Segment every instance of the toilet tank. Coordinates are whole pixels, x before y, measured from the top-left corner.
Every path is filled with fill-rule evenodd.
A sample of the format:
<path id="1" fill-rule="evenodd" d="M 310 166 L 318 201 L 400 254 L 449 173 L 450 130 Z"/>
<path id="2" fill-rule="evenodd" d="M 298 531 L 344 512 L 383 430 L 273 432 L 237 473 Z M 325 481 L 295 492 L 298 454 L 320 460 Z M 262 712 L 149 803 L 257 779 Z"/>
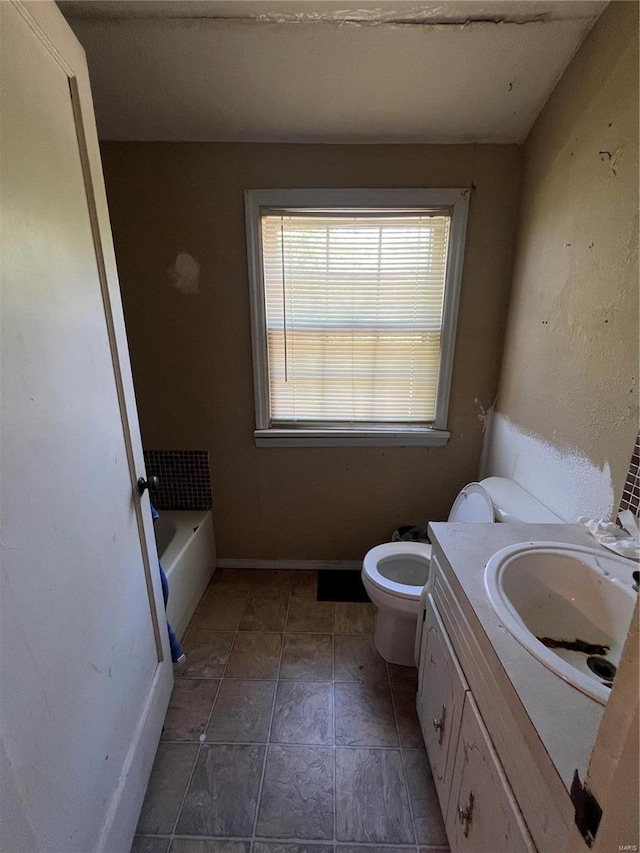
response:
<path id="1" fill-rule="evenodd" d="M 490 477 L 479 481 L 488 493 L 494 505 L 495 519 L 500 522 L 519 521 L 530 523 L 566 523 L 559 517 L 511 479 L 499 477 Z"/>

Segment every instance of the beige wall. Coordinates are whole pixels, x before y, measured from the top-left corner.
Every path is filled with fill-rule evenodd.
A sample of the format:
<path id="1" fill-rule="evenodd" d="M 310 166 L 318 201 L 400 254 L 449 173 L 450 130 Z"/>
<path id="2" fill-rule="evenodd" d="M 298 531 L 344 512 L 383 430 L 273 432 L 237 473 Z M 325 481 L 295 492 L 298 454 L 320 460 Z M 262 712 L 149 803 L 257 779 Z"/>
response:
<path id="1" fill-rule="evenodd" d="M 444 519 L 459 488 L 477 477 L 482 441 L 480 405 L 486 408 L 495 394 L 510 279 L 522 149 L 516 146 L 344 146 L 192 143 L 104 143 L 103 160 L 144 443 L 148 449 L 208 449 L 211 454 L 216 538 L 220 557 L 336 559 L 359 559 L 370 546 L 388 538 L 396 524 Z M 253 438 L 254 410 L 243 192 L 246 188 L 291 187 L 462 187 L 473 185 L 450 412 L 451 442 L 444 448 L 255 448 Z M 176 290 L 170 271 L 178 253 L 187 252 L 200 264 L 199 294 L 189 296 Z"/>
<path id="2" fill-rule="evenodd" d="M 526 143 L 522 201 L 514 279 L 496 413 L 487 450 L 487 471 L 513 477 L 570 522 L 580 514 L 607 515 L 618 504 L 638 425 L 638 3 L 613 2 L 582 45 L 538 119 Z"/>

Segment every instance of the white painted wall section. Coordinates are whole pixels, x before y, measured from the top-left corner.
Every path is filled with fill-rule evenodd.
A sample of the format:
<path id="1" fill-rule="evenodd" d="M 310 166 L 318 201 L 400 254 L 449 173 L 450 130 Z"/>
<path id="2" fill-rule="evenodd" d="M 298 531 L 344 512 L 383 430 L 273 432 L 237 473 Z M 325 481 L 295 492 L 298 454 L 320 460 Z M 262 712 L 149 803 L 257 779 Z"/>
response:
<path id="1" fill-rule="evenodd" d="M 614 488 L 608 462 L 599 468 L 576 449 L 562 449 L 516 426 L 506 416 L 496 413 L 492 416 L 485 451 L 485 457 L 482 476 L 499 476 L 511 478 L 569 524 L 575 522 L 579 516 L 585 515 L 594 518 L 610 517 L 614 508 Z"/>

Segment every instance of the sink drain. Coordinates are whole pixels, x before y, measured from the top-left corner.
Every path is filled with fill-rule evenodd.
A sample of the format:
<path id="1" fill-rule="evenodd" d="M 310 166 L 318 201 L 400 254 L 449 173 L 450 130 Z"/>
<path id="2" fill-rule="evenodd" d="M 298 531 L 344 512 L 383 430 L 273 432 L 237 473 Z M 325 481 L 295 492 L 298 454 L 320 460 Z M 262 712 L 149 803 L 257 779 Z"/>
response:
<path id="1" fill-rule="evenodd" d="M 616 666 L 607 659 L 600 656 L 589 656 L 586 661 L 587 664 L 590 670 L 599 677 L 609 682 L 613 681 L 617 671 Z"/>

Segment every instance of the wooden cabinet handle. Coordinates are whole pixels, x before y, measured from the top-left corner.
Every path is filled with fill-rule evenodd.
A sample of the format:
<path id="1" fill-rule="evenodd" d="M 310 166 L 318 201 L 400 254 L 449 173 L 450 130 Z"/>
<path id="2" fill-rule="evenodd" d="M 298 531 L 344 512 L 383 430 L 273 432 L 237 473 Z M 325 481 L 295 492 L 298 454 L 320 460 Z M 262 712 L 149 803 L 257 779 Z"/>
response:
<path id="1" fill-rule="evenodd" d="M 458 818 L 464 828 L 463 833 L 465 838 L 468 837 L 470 825 L 472 821 L 472 816 L 474 804 L 474 796 L 473 792 L 470 792 L 469 797 L 469 801 L 467 807 L 463 810 L 459 805 L 457 811 Z"/>
<path id="2" fill-rule="evenodd" d="M 446 705 L 443 705 L 440 719 L 434 717 L 432 721 L 433 726 L 435 731 L 439 732 L 438 742 L 441 746 L 443 738 L 446 714 Z"/>

